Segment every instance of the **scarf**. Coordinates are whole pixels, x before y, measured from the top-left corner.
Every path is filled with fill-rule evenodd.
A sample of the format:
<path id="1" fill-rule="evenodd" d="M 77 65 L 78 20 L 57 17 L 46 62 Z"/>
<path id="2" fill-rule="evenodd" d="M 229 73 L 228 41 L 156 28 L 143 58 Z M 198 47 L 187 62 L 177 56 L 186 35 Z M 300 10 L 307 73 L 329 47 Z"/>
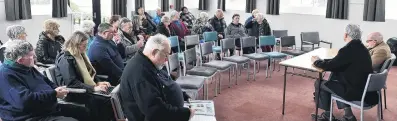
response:
<path id="1" fill-rule="evenodd" d="M 121 30 L 122 33 L 124 37 L 128 39 L 131 43 L 135 44 L 135 43 L 131 35 Z"/>
<path id="2" fill-rule="evenodd" d="M 78 69 L 83 78 L 84 83 L 88 85 L 94 86 L 97 84 L 94 82 L 94 78 L 96 74 L 96 72 L 92 65 L 91 64 L 86 54 L 77 54 L 71 53 L 74 58 L 75 58 Z"/>

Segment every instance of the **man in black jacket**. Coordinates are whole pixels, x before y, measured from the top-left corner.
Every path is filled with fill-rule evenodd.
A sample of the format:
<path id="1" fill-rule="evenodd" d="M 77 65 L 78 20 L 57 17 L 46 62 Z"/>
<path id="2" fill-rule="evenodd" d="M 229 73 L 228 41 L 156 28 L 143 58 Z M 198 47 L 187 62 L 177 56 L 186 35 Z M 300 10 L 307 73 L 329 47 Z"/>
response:
<path id="1" fill-rule="evenodd" d="M 138 121 L 188 121 L 194 114 L 194 110 L 183 107 L 184 96 L 178 84 L 170 86 L 168 74 L 162 70 L 168 58 L 169 53 L 171 52 L 171 48 L 168 41 L 170 41 L 164 35 L 158 34 L 157 35 L 150 37 L 145 46 L 144 50 L 136 53 L 134 57 L 130 59 L 121 77 L 120 90 L 121 101 L 123 110 L 129 120 Z"/>
<path id="2" fill-rule="evenodd" d="M 324 81 L 321 85 L 319 108 L 326 110 L 319 118 L 321 120 L 329 120 L 331 94 L 337 95 L 349 101 L 360 101 L 366 84 L 368 75 L 372 72 L 372 65 L 371 58 L 368 51 L 361 41 L 361 35 L 362 33 L 358 25 L 350 24 L 347 25 L 344 37 L 344 41 L 348 43 L 339 50 L 337 55 L 332 59 L 328 59 L 322 60 L 317 56 L 313 56 L 312 60 L 315 66 L 324 70 L 325 71 L 331 71 L 332 75 L 329 81 Z M 345 114 L 342 121 L 357 121 L 351 110 L 350 105 L 344 105 L 338 102 L 337 102 L 339 110 L 340 109 L 344 108 Z M 368 92 L 364 102 L 368 105 L 373 105 L 377 104 L 378 100 L 378 94 L 375 92 Z M 317 92 L 319 87 L 316 87 L 318 80 L 315 85 Z M 312 114 L 312 118 L 316 116 Z"/>
<path id="3" fill-rule="evenodd" d="M 225 21 L 224 18 L 224 14 L 222 10 L 220 9 L 219 8 L 216 12 L 214 17 L 210 19 L 209 18 L 209 22 L 217 33 L 218 33 L 218 46 L 220 46 L 220 40 L 225 38 L 225 35 L 224 30 L 225 30 L 227 26 Z M 217 59 L 220 59 L 220 55 L 221 54 L 217 53 Z"/>

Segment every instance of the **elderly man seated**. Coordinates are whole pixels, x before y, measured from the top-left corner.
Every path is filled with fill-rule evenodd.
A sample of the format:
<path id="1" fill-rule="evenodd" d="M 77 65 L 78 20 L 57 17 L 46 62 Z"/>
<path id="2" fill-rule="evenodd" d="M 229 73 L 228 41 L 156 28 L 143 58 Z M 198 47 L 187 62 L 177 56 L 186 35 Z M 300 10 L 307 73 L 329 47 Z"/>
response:
<path id="1" fill-rule="evenodd" d="M 379 32 L 373 32 L 367 36 L 367 47 L 371 56 L 372 62 L 372 67 L 374 71 L 379 71 L 383 64 L 385 60 L 391 57 L 391 51 L 389 46 L 383 41 L 383 37 L 381 33 Z"/>
<path id="2" fill-rule="evenodd" d="M 64 87 L 56 87 L 54 83 L 51 82 L 34 68 L 34 55 L 33 46 L 26 41 L 11 41 L 5 51 L 5 62 L 0 67 L 0 116 L 3 121 L 78 121 L 76 120 L 84 121 L 88 121 L 88 111 L 87 108 L 57 103 L 57 98 L 65 98 L 69 91 Z"/>

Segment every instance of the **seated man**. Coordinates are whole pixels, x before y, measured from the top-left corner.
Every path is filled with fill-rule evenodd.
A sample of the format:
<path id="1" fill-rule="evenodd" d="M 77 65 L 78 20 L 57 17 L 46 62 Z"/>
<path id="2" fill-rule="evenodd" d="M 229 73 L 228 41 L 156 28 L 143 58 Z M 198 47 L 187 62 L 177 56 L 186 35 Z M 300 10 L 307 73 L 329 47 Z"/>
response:
<path id="1" fill-rule="evenodd" d="M 34 68 L 34 54 L 33 47 L 28 41 L 11 41 L 5 51 L 5 63 L 0 68 L 0 116 L 3 121 L 51 121 L 55 120 L 60 121 L 87 121 L 89 116 L 87 108 L 77 106 L 57 103 L 57 98 L 65 98 L 69 91 L 64 87 L 56 87 L 55 84 L 50 81 Z"/>
<path id="2" fill-rule="evenodd" d="M 170 45 L 166 36 L 159 34 L 150 37 L 145 46 L 144 51 L 138 51 L 133 58 L 129 60 L 125 70 L 124 70 L 121 78 L 120 89 L 121 102 L 123 107 L 123 110 L 129 120 L 138 121 L 188 121 L 194 114 L 194 110 L 183 107 L 184 99 L 185 96 L 179 86 L 171 80 L 167 72 L 163 70 L 169 54 L 171 51 Z"/>
<path id="3" fill-rule="evenodd" d="M 111 24 L 107 23 L 101 23 L 98 27 L 98 35 L 95 37 L 93 42 L 88 50 L 88 55 L 93 67 L 94 67 L 97 72 L 98 75 L 106 75 L 108 76 L 108 80 L 110 84 L 114 86 L 119 84 L 119 79 L 122 73 L 122 71 L 124 67 L 123 60 L 119 52 L 118 46 L 112 41 L 113 35 L 116 34 Z"/>
<path id="4" fill-rule="evenodd" d="M 377 72 L 380 71 L 381 68 L 385 60 L 386 60 L 391 57 L 391 51 L 389 46 L 383 41 L 383 37 L 381 33 L 377 32 L 375 32 L 370 34 L 369 34 L 366 41 L 368 45 L 367 47 L 371 56 L 372 62 L 372 66 L 373 70 Z"/>
<path id="5" fill-rule="evenodd" d="M 331 71 L 332 75 L 329 81 L 324 81 L 321 85 L 319 108 L 320 108 L 326 111 L 318 117 L 322 121 L 329 121 L 330 113 L 330 108 L 331 94 L 337 95 L 348 101 L 360 101 L 365 87 L 368 76 L 372 71 L 371 62 L 371 58 L 368 51 L 363 44 L 360 39 L 362 33 L 358 25 L 350 24 L 346 27 L 344 38 L 344 41 L 348 43 L 339 50 L 338 54 L 332 59 L 321 60 L 318 56 L 313 56 L 312 60 L 315 66 L 322 69 L 326 71 Z M 344 105 L 338 102 L 337 102 L 339 110 L 340 109 L 344 108 L 345 114 L 342 121 L 357 121 L 351 110 L 350 105 Z M 378 94 L 375 92 L 368 92 L 364 102 L 369 105 L 373 105 L 377 104 L 378 100 Z M 317 88 L 318 80 L 315 85 L 317 92 L 318 90 L 318 86 Z M 312 117 L 315 118 L 316 116 L 312 114 Z"/>

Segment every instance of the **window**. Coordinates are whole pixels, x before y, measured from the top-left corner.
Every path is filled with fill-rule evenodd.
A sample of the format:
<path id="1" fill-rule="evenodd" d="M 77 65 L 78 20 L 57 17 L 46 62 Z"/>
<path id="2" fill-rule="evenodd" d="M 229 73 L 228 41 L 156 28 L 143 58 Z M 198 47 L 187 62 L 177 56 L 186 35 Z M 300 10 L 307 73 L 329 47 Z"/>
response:
<path id="1" fill-rule="evenodd" d="M 30 0 L 31 4 L 31 11 L 32 15 L 52 15 L 52 0 Z"/>
<path id="2" fill-rule="evenodd" d="M 195 8 L 199 8 L 199 0 L 185 0 L 184 2 L 184 6 L 188 8 L 189 9 Z M 209 0 L 209 2 L 213 2 L 210 0 Z"/>
<path id="3" fill-rule="evenodd" d="M 326 13 L 326 8 L 327 0 L 281 0 L 280 8 L 280 12 L 283 13 L 293 13 L 302 14 L 321 15 L 325 15 Z"/>
<path id="4" fill-rule="evenodd" d="M 397 13 L 396 15 L 397 8 L 394 6 L 397 4 L 397 0 L 385 0 L 385 18 L 388 19 L 392 19 L 397 20 Z"/>
<path id="5" fill-rule="evenodd" d="M 159 6 L 159 0 L 145 0 L 145 11 L 154 10 L 156 10 Z"/>
<path id="6" fill-rule="evenodd" d="M 227 0 L 225 1 L 226 3 L 226 10 L 238 10 L 245 11 L 246 4 L 246 0 Z"/>

